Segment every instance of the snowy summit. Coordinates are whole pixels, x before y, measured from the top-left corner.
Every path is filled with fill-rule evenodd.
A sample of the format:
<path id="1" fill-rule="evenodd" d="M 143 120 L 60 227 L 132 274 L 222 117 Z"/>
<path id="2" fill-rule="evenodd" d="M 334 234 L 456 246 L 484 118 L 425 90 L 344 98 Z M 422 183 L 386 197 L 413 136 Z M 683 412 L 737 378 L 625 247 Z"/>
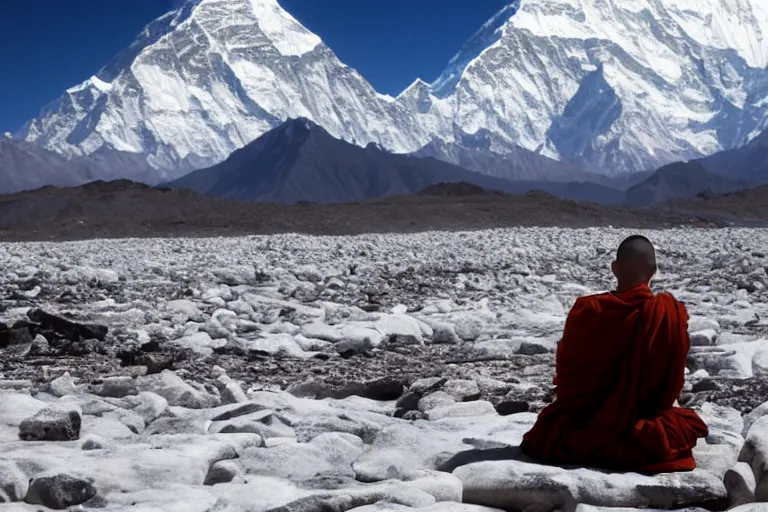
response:
<path id="1" fill-rule="evenodd" d="M 147 155 L 149 164 L 168 178 L 216 163 L 289 118 L 309 118 L 334 136 L 363 147 L 372 141 L 393 152 L 413 152 L 433 141 L 455 142 L 459 133 L 473 134 L 484 129 L 508 147 L 519 147 L 587 169 L 612 174 L 652 169 L 673 161 L 697 158 L 744 145 L 768 126 L 768 36 L 768 10 L 757 0 L 513 0 L 475 33 L 432 84 L 419 79 L 395 99 L 378 93 L 359 73 L 342 63 L 324 43 L 273 0 L 194 0 L 149 24 L 135 42 L 96 75 L 68 91 L 20 131 L 19 137 L 65 155 L 88 155 L 103 149 Z"/>

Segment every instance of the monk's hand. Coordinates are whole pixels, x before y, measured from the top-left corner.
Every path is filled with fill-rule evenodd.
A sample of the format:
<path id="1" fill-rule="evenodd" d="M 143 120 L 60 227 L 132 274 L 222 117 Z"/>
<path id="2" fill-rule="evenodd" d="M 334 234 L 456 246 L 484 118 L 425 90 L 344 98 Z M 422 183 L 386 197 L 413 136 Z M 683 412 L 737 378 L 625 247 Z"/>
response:
<path id="1" fill-rule="evenodd" d="M 677 399 L 676 399 L 674 403 L 673 402 L 673 407 L 678 407 L 679 409 L 680 405 Z"/>

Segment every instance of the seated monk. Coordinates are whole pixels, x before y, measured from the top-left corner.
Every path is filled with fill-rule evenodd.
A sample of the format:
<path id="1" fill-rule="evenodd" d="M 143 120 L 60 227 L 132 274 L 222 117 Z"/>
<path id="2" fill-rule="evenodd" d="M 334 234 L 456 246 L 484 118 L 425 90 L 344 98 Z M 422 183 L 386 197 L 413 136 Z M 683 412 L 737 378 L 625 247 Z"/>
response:
<path id="1" fill-rule="evenodd" d="M 693 470 L 695 466 L 692 450 L 698 439 L 708 435 L 707 427 L 694 410 L 678 407 L 677 400 L 683 386 L 686 360 L 690 345 L 687 329 L 688 317 L 685 306 L 667 293 L 654 294 L 648 286 L 657 269 L 654 247 L 647 238 L 635 235 L 623 240 L 611 268 L 619 283 L 616 291 L 579 298 L 568 315 L 563 335 L 557 350 L 555 377 L 555 401 L 541 412 L 534 427 L 525 435 L 520 449 L 530 457 L 546 463 L 587 466 L 649 474 Z"/>

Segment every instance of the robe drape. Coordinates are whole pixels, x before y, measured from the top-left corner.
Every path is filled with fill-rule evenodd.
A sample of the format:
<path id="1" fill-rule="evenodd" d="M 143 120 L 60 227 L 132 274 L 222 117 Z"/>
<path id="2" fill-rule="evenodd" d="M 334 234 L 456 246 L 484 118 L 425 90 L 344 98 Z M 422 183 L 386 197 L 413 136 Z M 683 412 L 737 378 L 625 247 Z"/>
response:
<path id="1" fill-rule="evenodd" d="M 690 345 L 686 307 L 667 293 L 653 294 L 648 286 L 640 285 L 621 293 L 613 292 L 579 298 L 570 312 L 557 350 L 555 384 L 555 400 L 541 412 L 532 430 L 525 435 L 521 448 L 529 457 L 554 464 L 573 464 L 627 471 L 654 473 L 693 470 L 696 465 L 691 451 L 698 439 L 709 434 L 707 427 L 694 410 L 673 406 L 683 387 L 685 364 Z"/>

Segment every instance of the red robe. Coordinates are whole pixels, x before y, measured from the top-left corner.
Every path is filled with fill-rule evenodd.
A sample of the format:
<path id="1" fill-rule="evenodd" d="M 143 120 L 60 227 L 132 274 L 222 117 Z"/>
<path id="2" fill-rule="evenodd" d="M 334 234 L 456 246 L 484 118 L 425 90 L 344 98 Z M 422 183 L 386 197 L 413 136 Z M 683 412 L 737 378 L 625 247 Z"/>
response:
<path id="1" fill-rule="evenodd" d="M 529 457 L 554 464 L 571 464 L 645 473 L 654 473 L 693 470 L 695 466 L 692 450 L 698 439 L 708 435 L 707 426 L 693 410 L 673 406 L 683 387 L 685 365 L 690 345 L 687 329 L 688 317 L 685 306 L 666 293 L 654 295 L 647 286 L 641 285 L 621 293 L 607 293 L 579 298 L 569 313 L 556 358 L 556 400 L 541 412 L 534 427 L 524 437 L 521 448 Z"/>

